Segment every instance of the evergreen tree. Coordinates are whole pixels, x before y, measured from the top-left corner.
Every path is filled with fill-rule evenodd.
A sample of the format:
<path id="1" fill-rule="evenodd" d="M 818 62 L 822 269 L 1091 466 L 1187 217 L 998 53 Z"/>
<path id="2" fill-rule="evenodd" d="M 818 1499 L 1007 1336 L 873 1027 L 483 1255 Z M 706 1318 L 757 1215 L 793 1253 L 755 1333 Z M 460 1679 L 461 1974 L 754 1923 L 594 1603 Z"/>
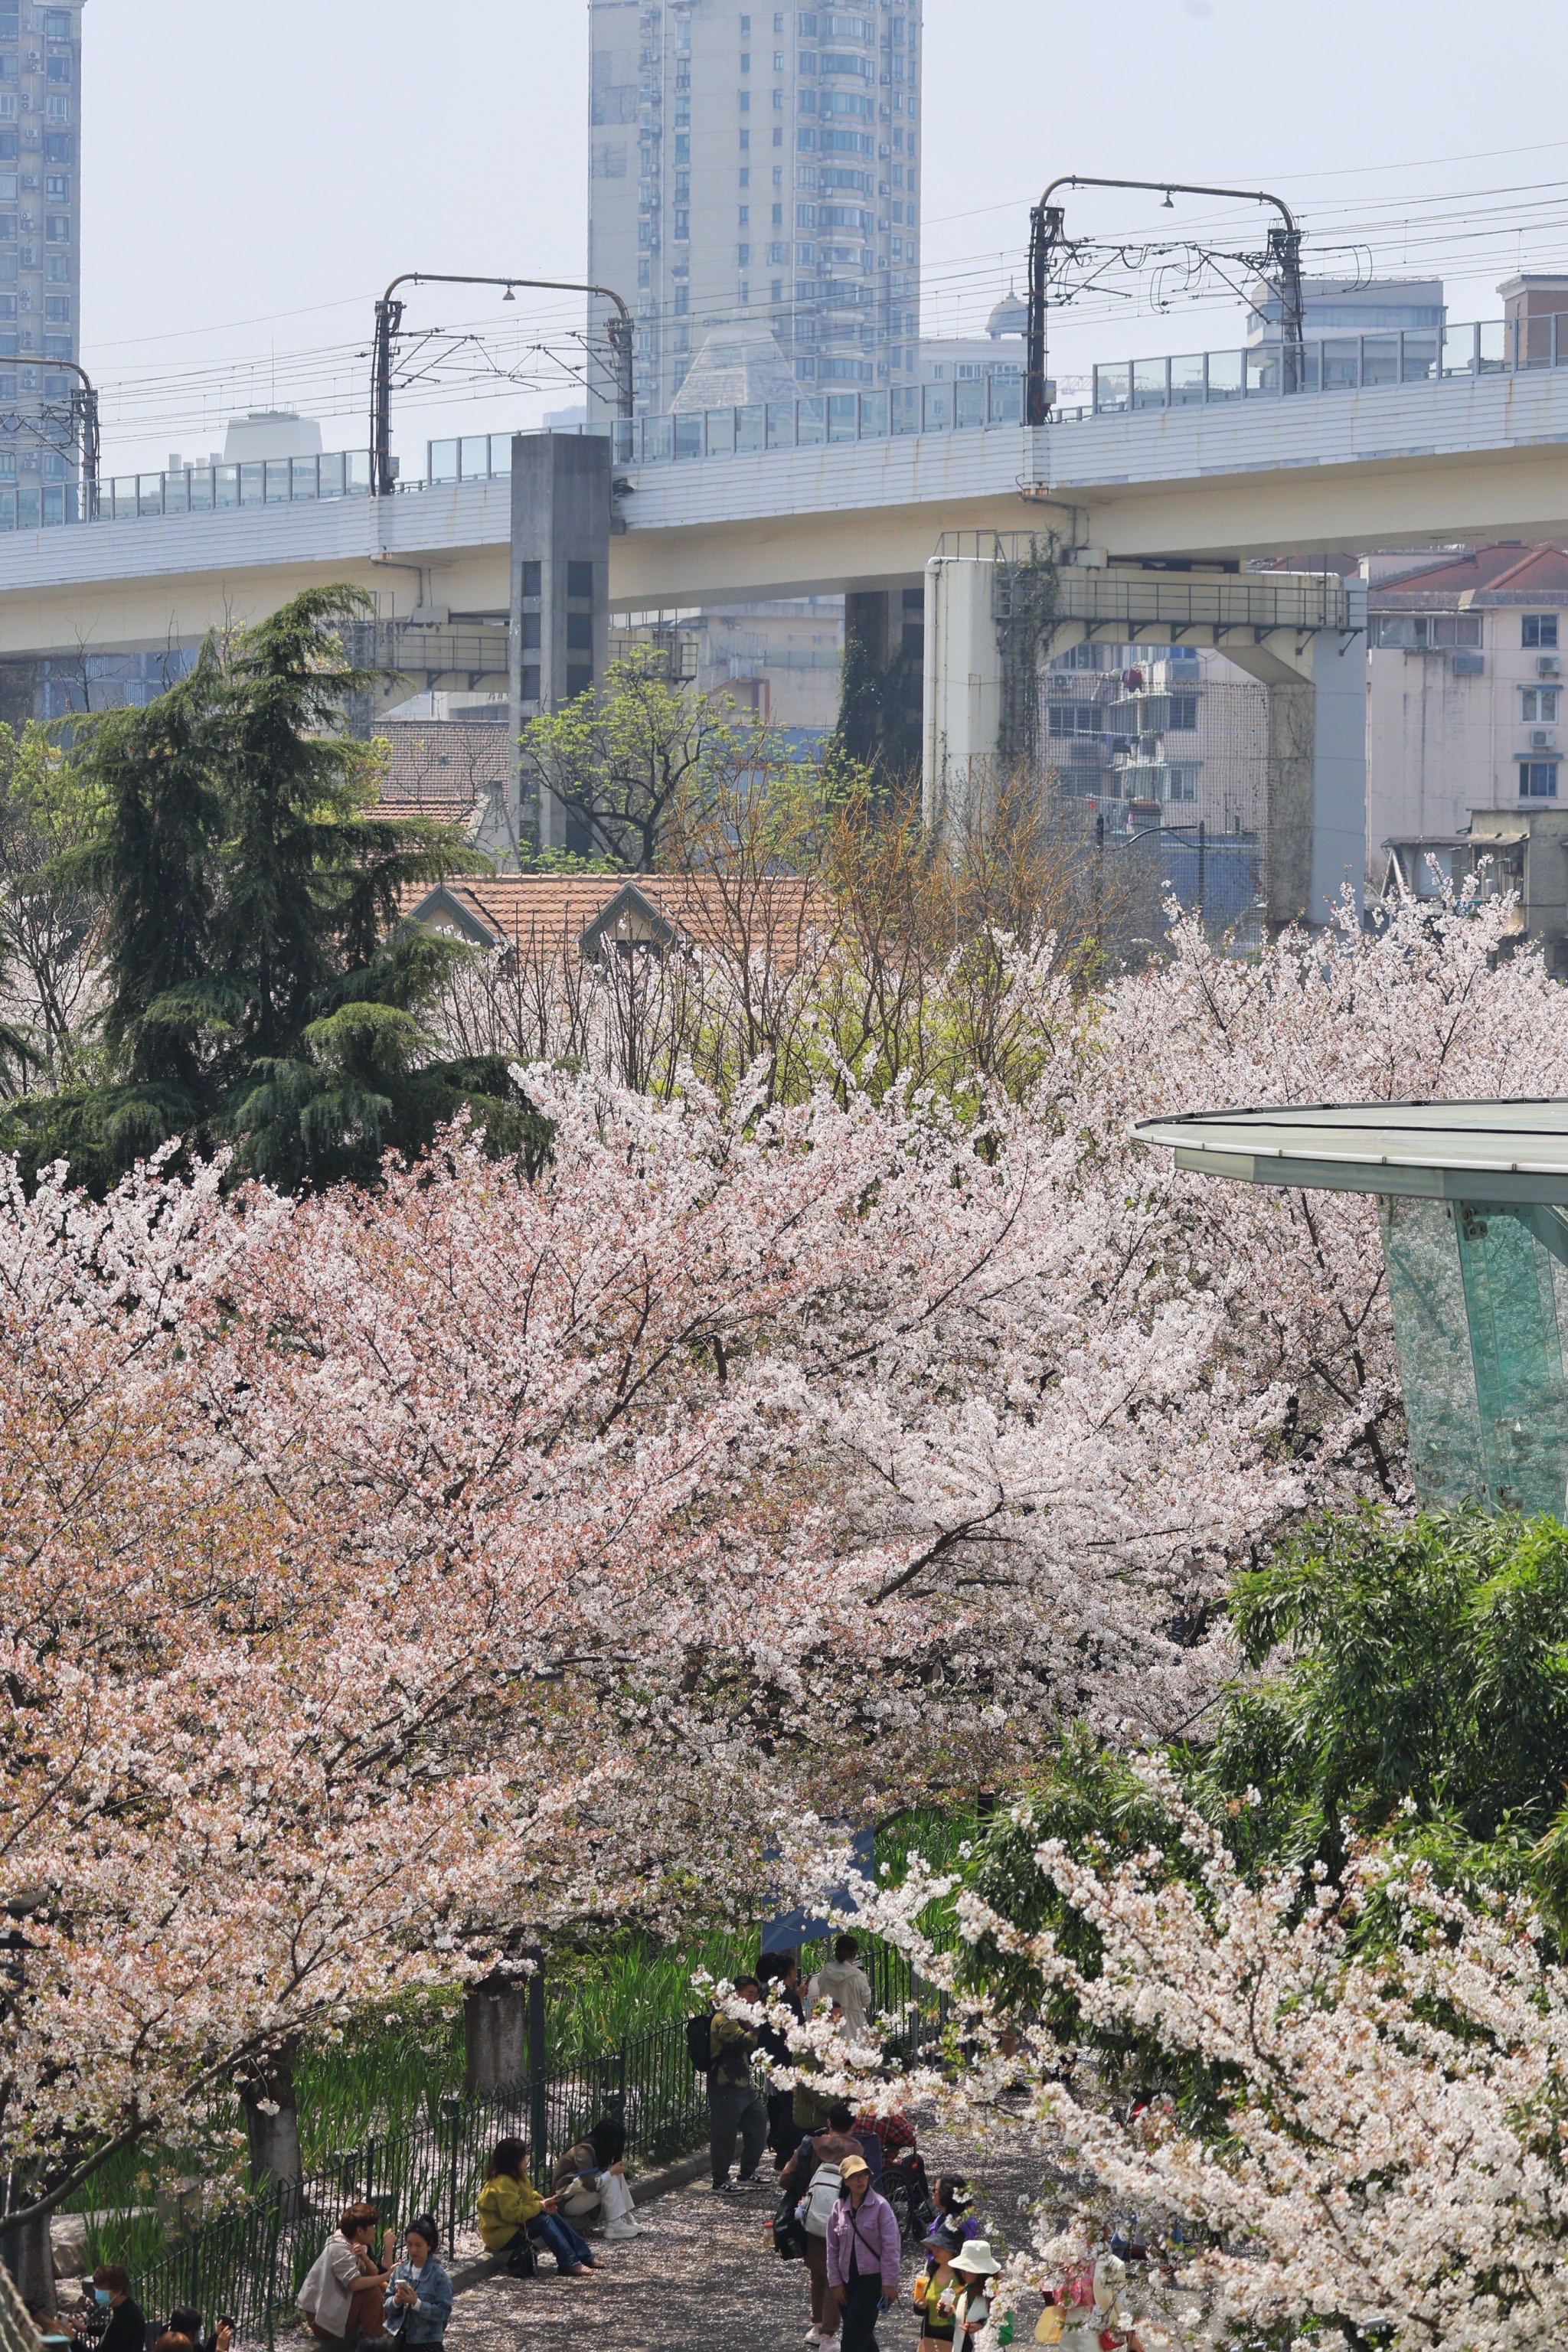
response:
<path id="1" fill-rule="evenodd" d="M 331 587 L 309 591 L 226 646 L 209 639 L 191 673 L 151 706 L 80 721 L 74 757 L 100 812 L 96 831 L 68 862 L 69 876 L 101 898 L 107 992 L 101 1029 L 111 1074 L 100 1083 L 16 1100 L 0 1126 L 0 1143 L 18 1152 L 26 1176 L 61 1157 L 88 1188 L 101 1192 L 137 1159 L 176 1139 L 190 1151 L 237 1146 L 237 1167 L 291 1187 L 348 1177 L 373 1181 L 384 1150 L 419 1151 L 442 1122 L 468 1107 L 498 1151 L 537 1151 L 544 1131 L 499 1061 L 443 1063 L 421 1016 L 439 993 L 459 947 L 396 934 L 396 913 L 405 889 L 481 863 L 450 827 L 378 814 L 372 750 L 332 730 L 347 698 L 374 681 L 342 655 L 342 629 L 368 608 L 362 591 Z"/>

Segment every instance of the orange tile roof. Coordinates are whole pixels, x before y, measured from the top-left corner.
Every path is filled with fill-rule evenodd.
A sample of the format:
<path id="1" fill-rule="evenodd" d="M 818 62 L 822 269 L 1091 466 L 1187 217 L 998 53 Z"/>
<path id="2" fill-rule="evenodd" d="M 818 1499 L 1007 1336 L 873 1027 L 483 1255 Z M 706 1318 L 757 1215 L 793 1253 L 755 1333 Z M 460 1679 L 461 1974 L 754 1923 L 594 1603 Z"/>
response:
<path id="1" fill-rule="evenodd" d="M 391 758 L 381 793 L 380 813 L 400 816 L 426 816 L 466 827 L 497 788 L 504 789 L 510 779 L 510 736 L 505 725 L 457 721 L 385 720 L 378 730 L 391 746 Z"/>
<path id="2" fill-rule="evenodd" d="M 629 884 L 689 941 L 697 946 L 762 956 L 787 970 L 798 963 L 806 935 L 831 928 L 830 902 L 809 883 L 795 877 L 769 877 L 742 881 L 707 876 L 615 873 L 601 875 L 502 875 L 454 878 L 440 887 L 448 900 L 497 943 L 538 952 L 541 948 L 576 951 L 582 935 Z M 416 919 L 437 893 L 414 889 L 405 898 L 406 913 Z"/>

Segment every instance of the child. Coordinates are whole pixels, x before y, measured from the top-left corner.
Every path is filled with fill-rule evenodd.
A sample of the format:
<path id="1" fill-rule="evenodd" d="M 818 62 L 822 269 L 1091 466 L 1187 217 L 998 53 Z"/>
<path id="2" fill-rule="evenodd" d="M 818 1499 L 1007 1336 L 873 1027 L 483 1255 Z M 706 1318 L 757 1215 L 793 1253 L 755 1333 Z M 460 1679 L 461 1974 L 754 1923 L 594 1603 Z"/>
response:
<path id="1" fill-rule="evenodd" d="M 983 2334 L 986 2336 L 985 2352 L 992 2347 L 1012 2342 L 1011 2314 L 1005 2315 L 990 2333 L 992 2291 L 999 2268 L 986 2240 L 977 2237 L 968 2242 L 952 2259 L 952 2271 L 960 2285 L 954 2306 L 954 2352 L 978 2352 Z"/>
<path id="2" fill-rule="evenodd" d="M 922 2323 L 919 2352 L 950 2352 L 954 2344 L 956 2304 L 962 2283 L 953 2276 L 952 2266 L 956 2245 L 935 2240 L 923 2273 L 915 2282 L 912 2299 Z"/>

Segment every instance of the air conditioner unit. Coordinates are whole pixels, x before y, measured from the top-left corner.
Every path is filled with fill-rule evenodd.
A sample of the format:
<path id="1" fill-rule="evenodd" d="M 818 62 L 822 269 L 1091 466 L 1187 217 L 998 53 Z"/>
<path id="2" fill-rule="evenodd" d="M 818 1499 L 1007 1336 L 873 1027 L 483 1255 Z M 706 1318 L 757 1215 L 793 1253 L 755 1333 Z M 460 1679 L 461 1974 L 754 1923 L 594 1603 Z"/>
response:
<path id="1" fill-rule="evenodd" d="M 1532 751 L 1550 751 L 1555 748 L 1555 730 L 1549 728 L 1536 728 L 1530 730 L 1530 746 Z"/>
<path id="2" fill-rule="evenodd" d="M 1537 675 L 1543 677 L 1557 677 L 1561 670 L 1561 663 L 1558 655 L 1541 655 L 1537 660 Z"/>

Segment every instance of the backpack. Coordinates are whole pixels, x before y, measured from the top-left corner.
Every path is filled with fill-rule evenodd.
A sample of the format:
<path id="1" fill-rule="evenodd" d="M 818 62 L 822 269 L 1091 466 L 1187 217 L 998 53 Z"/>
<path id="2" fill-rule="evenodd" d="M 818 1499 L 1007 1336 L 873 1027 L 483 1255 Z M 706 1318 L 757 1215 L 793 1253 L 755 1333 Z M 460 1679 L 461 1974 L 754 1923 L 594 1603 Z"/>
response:
<path id="1" fill-rule="evenodd" d="M 838 2197 L 841 2186 L 840 2169 L 837 2163 L 820 2165 L 813 2176 L 806 2193 L 803 2222 L 805 2234 L 826 2240 L 829 2218 Z"/>
<path id="2" fill-rule="evenodd" d="M 687 2019 L 685 2029 L 687 2053 L 693 2072 L 707 2073 L 710 2063 L 713 2013 L 710 2010 Z"/>
<path id="3" fill-rule="evenodd" d="M 805 2251 L 805 2234 L 797 2219 L 794 2204 L 787 2193 L 772 2224 L 772 2235 L 774 2250 L 780 2258 L 786 2261 L 803 2258 Z"/>

